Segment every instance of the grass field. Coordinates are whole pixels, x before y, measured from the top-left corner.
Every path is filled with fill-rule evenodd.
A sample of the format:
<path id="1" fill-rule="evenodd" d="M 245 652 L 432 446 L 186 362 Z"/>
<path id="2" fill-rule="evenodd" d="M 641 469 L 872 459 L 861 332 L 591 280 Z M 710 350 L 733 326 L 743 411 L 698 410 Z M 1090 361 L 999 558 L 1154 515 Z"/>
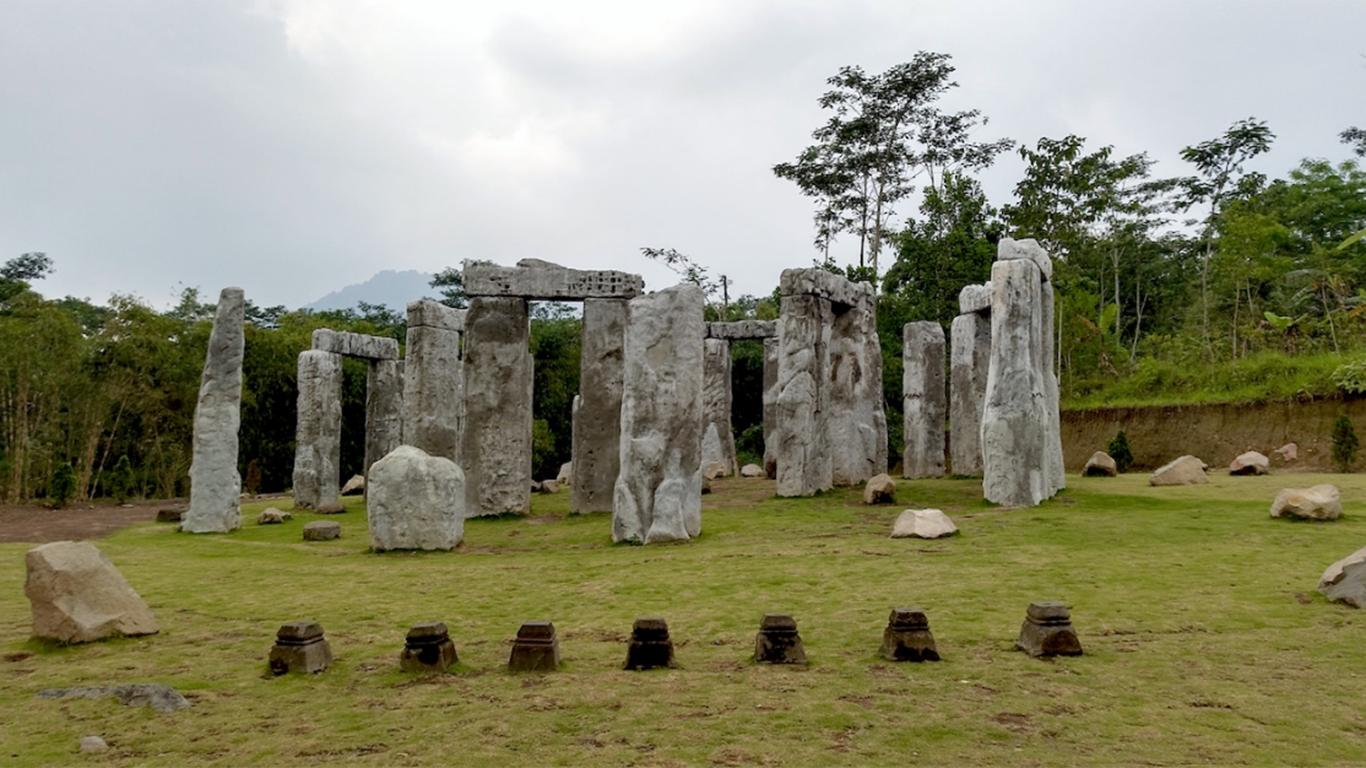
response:
<path id="1" fill-rule="evenodd" d="M 901 482 L 898 507 L 863 508 L 854 489 L 803 500 L 778 500 L 767 481 L 723 480 L 706 500 L 703 536 L 685 545 L 612 546 L 609 515 L 568 518 L 568 494 L 535 497 L 532 518 L 470 521 L 457 553 L 371 555 L 359 505 L 342 515 L 343 539 L 314 545 L 299 540 L 305 514 L 282 526 L 255 526 L 256 503 L 244 509 L 247 527 L 232 536 L 188 536 L 151 523 L 122 531 L 98 543 L 151 605 L 163 626 L 160 635 L 59 649 L 30 641 L 21 544 L 0 545 L 0 765 L 304 765 L 325 760 L 368 765 L 1009 765 L 1366 764 L 1366 614 L 1325 601 L 1314 589 L 1325 566 L 1366 544 L 1366 476 L 1213 477 L 1208 487 L 1152 489 L 1137 475 L 1113 479 L 1068 478 L 1072 488 L 1038 509 L 1002 510 L 980 502 L 980 483 L 964 480 Z M 1031 599 L 1068 601 L 1087 655 L 1058 661 L 1035 660 L 1011 649 Z M 323 623 L 337 661 L 322 675 L 267 678 L 265 659 L 279 623 L 304 616 Z M 184 691 L 194 706 L 168 716 L 100 700 L 37 700 L 40 688 L 159 681 Z M 875 655 L 890 607 L 911 604 L 927 609 L 943 662 L 894 665 Z M 462 662 L 455 674 L 415 679 L 398 673 L 397 657 L 407 626 L 426 619 L 447 622 Z M 523 619 L 550 618 L 558 628 L 566 664 L 558 674 L 515 676 L 504 671 L 510 640 Z M 1331 525 L 1270 520 L 1266 508 L 1278 487 L 1334 481 L 1342 489 L 1348 516 Z M 748 661 L 760 615 L 773 610 L 795 614 L 812 663 L 805 669 L 758 667 Z M 644 673 L 621 670 L 631 621 L 639 615 L 665 616 L 676 644 L 679 669 Z M 939 541 L 889 540 L 891 521 L 904 506 L 939 506 L 956 519 L 962 535 Z M 78 755 L 75 741 L 90 733 L 109 740 L 109 753 Z"/>

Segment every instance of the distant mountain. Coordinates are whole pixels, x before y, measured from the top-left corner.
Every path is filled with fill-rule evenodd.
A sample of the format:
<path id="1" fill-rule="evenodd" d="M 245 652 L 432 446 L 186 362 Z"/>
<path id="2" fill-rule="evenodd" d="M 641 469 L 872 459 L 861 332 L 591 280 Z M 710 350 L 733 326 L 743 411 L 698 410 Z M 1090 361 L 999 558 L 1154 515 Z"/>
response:
<path id="1" fill-rule="evenodd" d="M 383 270 L 364 282 L 348 286 L 328 294 L 303 308 L 312 310 L 351 309 L 363 301 L 372 304 L 382 304 L 399 313 L 403 313 L 408 303 L 424 297 L 436 297 L 436 291 L 430 287 L 431 274 L 413 270 L 398 271 L 394 270 Z"/>

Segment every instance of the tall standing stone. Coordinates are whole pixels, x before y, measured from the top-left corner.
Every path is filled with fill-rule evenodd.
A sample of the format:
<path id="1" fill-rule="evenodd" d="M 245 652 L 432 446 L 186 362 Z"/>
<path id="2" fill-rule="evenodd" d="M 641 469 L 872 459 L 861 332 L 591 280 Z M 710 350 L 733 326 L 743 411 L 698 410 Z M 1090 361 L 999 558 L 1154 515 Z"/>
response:
<path id="1" fill-rule="evenodd" d="M 778 368 L 779 342 L 776 336 L 763 339 L 764 358 L 763 369 L 763 394 L 762 398 L 763 414 L 764 456 L 763 461 L 765 474 L 770 480 L 777 477 L 777 445 L 778 439 L 777 426 Z"/>
<path id="2" fill-rule="evenodd" d="M 462 452 L 466 482 L 466 513 L 469 517 L 528 513 L 530 504 L 533 364 L 529 349 L 528 301 L 520 298 L 498 297 L 473 297 L 466 316 L 465 362 L 465 418 Z"/>
<path id="3" fill-rule="evenodd" d="M 779 496 L 808 496 L 832 487 L 832 468 L 829 441 L 825 438 L 829 404 L 829 346 L 831 339 L 832 311 L 830 301 L 813 295 L 782 296 L 779 325 L 779 351 L 776 413 L 778 418 L 777 463 L 777 492 Z"/>
<path id="4" fill-rule="evenodd" d="M 703 420 L 703 293 L 695 285 L 683 284 L 630 301 L 624 351 L 625 360 L 621 417 L 620 470 L 615 486 L 613 512 L 613 540 L 644 543 L 695 538 L 700 533 L 702 480 L 701 451 Z"/>
<path id="5" fill-rule="evenodd" d="M 729 341 L 716 338 L 708 338 L 703 341 L 704 359 L 704 382 L 703 397 L 704 427 L 702 447 L 702 464 L 704 471 L 715 465 L 721 466 L 723 476 L 738 475 L 738 468 L 734 435 L 731 422 L 732 390 L 732 361 Z"/>
<path id="6" fill-rule="evenodd" d="M 1041 332 L 1041 272 L 1030 259 L 997 260 L 992 269 L 991 354 L 981 430 L 985 499 L 1005 506 L 1033 506 L 1053 494 L 1044 454 L 1049 421 L 1045 405 L 1047 397 L 1043 378 Z"/>
<path id="7" fill-rule="evenodd" d="M 1050 497 L 1065 487 L 1065 474 L 1061 436 L 1059 385 L 1055 371 L 1055 297 L 1052 282 L 1047 279 L 1041 283 L 1041 308 L 1040 329 L 1041 355 L 1040 364 L 1044 383 L 1045 401 L 1048 428 L 1045 435 L 1044 458 L 1050 490 L 1048 494 Z"/>
<path id="8" fill-rule="evenodd" d="M 881 349 L 877 338 L 875 300 L 870 289 L 861 292 L 853 305 L 832 304 L 832 327 L 829 347 L 830 395 L 830 414 L 827 421 L 827 438 L 830 443 L 832 483 L 841 486 L 858 485 L 887 470 L 887 443 L 885 410 L 883 406 Z"/>
<path id="9" fill-rule="evenodd" d="M 462 368 L 461 338 L 465 325 L 465 311 L 450 308 L 429 299 L 409 304 L 407 311 L 406 361 L 404 366 L 402 407 L 403 411 L 402 442 L 421 449 L 430 455 L 446 458 L 460 464 L 464 393 L 464 374 Z"/>
<path id="10" fill-rule="evenodd" d="M 585 299 L 580 366 L 580 394 L 574 401 L 572 428 L 572 455 L 573 471 L 571 510 L 578 514 L 611 511 L 615 483 L 619 471 L 620 451 L 620 422 L 627 301 L 618 299 Z"/>
<path id="11" fill-rule="evenodd" d="M 300 354 L 298 364 L 298 383 L 296 451 L 293 479 L 294 500 L 297 507 L 329 510 L 337 508 L 339 491 L 342 365 L 341 355 L 319 350 L 306 350 Z"/>
<path id="12" fill-rule="evenodd" d="M 193 533 L 226 532 L 240 527 L 240 478 L 237 467 L 244 346 L 244 294 L 241 288 L 230 287 L 222 289 L 209 342 L 194 419 L 190 503 L 180 529 Z"/>
<path id="13" fill-rule="evenodd" d="M 402 362 L 395 360 L 372 360 L 369 364 L 367 378 L 364 473 L 367 477 L 372 466 L 402 444 L 403 390 Z"/>
<path id="14" fill-rule="evenodd" d="M 937 322 L 921 321 L 906 324 L 903 328 L 903 395 L 904 435 L 903 476 L 907 478 L 939 477 L 945 473 L 945 417 L 947 411 L 945 381 L 945 340 L 942 327 Z"/>
<path id="15" fill-rule="evenodd" d="M 982 472 L 981 444 L 980 440 L 981 418 L 986 388 L 991 346 L 991 330 L 989 316 L 979 313 L 966 313 L 958 316 L 952 321 L 950 347 L 950 404 L 949 408 L 950 444 L 952 471 L 955 475 L 980 476 Z"/>

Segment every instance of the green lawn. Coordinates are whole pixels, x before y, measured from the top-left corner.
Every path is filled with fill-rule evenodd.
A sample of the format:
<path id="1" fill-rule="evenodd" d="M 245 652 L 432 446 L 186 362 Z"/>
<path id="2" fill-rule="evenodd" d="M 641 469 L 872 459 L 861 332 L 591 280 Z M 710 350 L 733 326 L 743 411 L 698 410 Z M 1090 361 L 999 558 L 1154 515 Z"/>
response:
<path id="1" fill-rule="evenodd" d="M 1366 476 L 1215 477 L 1207 487 L 1152 489 L 1140 475 L 1111 480 L 1069 478 L 1071 489 L 1038 509 L 1002 510 L 983 504 L 976 481 L 901 481 L 897 508 L 862 508 L 855 489 L 799 501 L 774 499 L 767 481 L 730 480 L 707 498 L 702 537 L 685 545 L 612 546 L 609 515 L 566 519 L 568 493 L 534 498 L 534 518 L 469 521 L 458 553 L 371 555 L 360 506 L 342 515 L 343 539 L 315 545 L 299 540 L 306 514 L 282 526 L 258 527 L 250 504 L 247 528 L 233 535 L 191 537 L 154 523 L 128 529 L 98 543 L 153 607 L 163 627 L 159 636 L 55 649 L 30 641 L 21 544 L 0 544 L 0 764 L 303 765 L 325 760 L 372 765 L 639 765 L 1358 764 L 1366 762 L 1366 614 L 1325 601 L 1314 589 L 1325 566 L 1366 544 Z M 267 678 L 266 656 L 279 623 L 304 616 L 323 623 L 337 662 L 318 677 Z M 1058 661 L 1035 660 L 1011 649 L 1031 599 L 1068 601 L 1087 655 Z M 43 687 L 162 681 L 187 693 L 194 707 L 166 716 L 101 700 L 37 700 Z M 915 604 L 927 609 L 943 662 L 894 665 L 875 655 L 890 607 Z M 463 664 L 451 675 L 413 679 L 397 672 L 397 655 L 409 624 L 435 619 L 447 622 Z M 1343 491 L 1348 517 L 1328 525 L 1270 520 L 1266 510 L 1278 487 L 1334 481 Z M 516 626 L 536 617 L 555 621 L 566 663 L 555 675 L 512 675 L 502 670 Z M 812 664 L 806 669 L 757 667 L 748 661 L 760 615 L 775 610 L 796 615 Z M 679 669 L 642 673 L 621 671 L 631 621 L 639 615 L 664 615 L 675 639 Z M 892 520 L 903 506 L 939 506 L 959 522 L 961 536 L 933 542 L 888 539 Z M 103 735 L 112 747 L 102 755 L 78 755 L 75 741 L 87 733 Z"/>

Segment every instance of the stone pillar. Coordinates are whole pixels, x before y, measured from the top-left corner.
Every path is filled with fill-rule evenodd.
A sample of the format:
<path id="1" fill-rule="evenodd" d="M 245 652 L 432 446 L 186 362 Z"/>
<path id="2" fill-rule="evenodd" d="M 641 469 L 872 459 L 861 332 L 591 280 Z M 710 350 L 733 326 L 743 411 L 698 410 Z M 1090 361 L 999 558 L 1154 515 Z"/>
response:
<path id="1" fill-rule="evenodd" d="M 937 322 L 921 321 L 906 324 L 903 328 L 903 399 L 904 433 L 903 478 L 941 477 L 945 471 L 945 419 L 947 410 L 945 380 L 945 340 L 942 327 Z"/>
<path id="2" fill-rule="evenodd" d="M 464 327 L 465 311 L 452 309 L 433 301 L 425 300 L 408 305 L 408 328 L 406 340 L 406 363 L 403 378 L 403 411 L 402 442 L 421 449 L 428 454 L 461 463 L 461 441 L 464 406 L 464 374 L 462 368 L 461 339 Z"/>
<path id="3" fill-rule="evenodd" d="M 396 360 L 372 360 L 369 364 L 367 378 L 366 421 L 364 472 L 368 479 L 370 468 L 402 443 L 403 392 L 404 388 L 403 376 L 400 372 L 401 362 Z"/>
<path id="4" fill-rule="evenodd" d="M 1050 486 L 1050 497 L 1066 486 L 1061 438 L 1059 385 L 1055 371 L 1055 298 L 1051 279 L 1041 283 L 1041 351 L 1040 364 L 1044 381 L 1045 403 L 1048 420 L 1048 430 L 1045 437 L 1044 454 Z"/>
<path id="5" fill-rule="evenodd" d="M 874 305 L 869 297 L 853 305 L 832 304 L 832 323 L 829 347 L 829 410 L 826 439 L 830 446 L 832 484 L 839 486 L 859 485 L 875 475 L 886 471 L 886 436 L 885 413 L 881 406 L 881 357 L 878 345 L 868 345 L 869 338 L 876 339 Z"/>
<path id="6" fill-rule="evenodd" d="M 462 441 L 462 457 L 466 479 L 466 515 L 471 517 L 507 514 L 525 514 L 529 511 L 532 449 L 532 360 L 529 351 L 528 301 L 511 297 L 478 297 L 471 299 L 467 313 L 464 363 L 465 419 Z"/>
<path id="7" fill-rule="evenodd" d="M 779 343 L 777 337 L 763 338 L 764 357 L 763 372 L 763 399 L 764 468 L 767 479 L 775 479 L 777 474 L 777 445 L 778 441 L 777 428 L 778 361 Z"/>
<path id="8" fill-rule="evenodd" d="M 990 356 L 991 336 L 990 317 L 980 313 L 968 313 L 957 316 L 951 325 L 950 364 L 950 408 L 949 415 L 952 474 L 964 476 L 980 476 L 982 472 L 981 444 L 980 440 L 981 416 L 985 393 Z"/>
<path id="9" fill-rule="evenodd" d="M 210 338 L 194 417 L 190 501 L 180 529 L 192 533 L 227 532 L 240 527 L 240 477 L 237 470 L 244 343 L 244 294 L 241 288 L 229 287 L 221 292 Z"/>
<path id="10" fill-rule="evenodd" d="M 1049 423 L 1045 405 L 1046 396 L 1041 355 L 1041 272 L 1029 259 L 998 260 L 992 267 L 991 352 L 981 431 L 984 497 L 989 501 L 1008 506 L 1033 506 L 1051 495 L 1044 453 Z"/>
<path id="11" fill-rule="evenodd" d="M 299 355 L 296 448 L 293 482 L 295 507 L 334 511 L 338 509 L 340 458 L 342 355 L 318 350 L 307 350 Z"/>
<path id="12" fill-rule="evenodd" d="M 572 429 L 572 460 L 571 511 L 578 514 L 612 510 L 614 487 L 619 472 L 620 452 L 623 355 L 627 317 L 627 301 L 618 299 L 585 299 L 584 307 L 581 355 L 580 392 L 574 402 Z"/>
<path id="13" fill-rule="evenodd" d="M 809 496 L 832 487 L 832 463 L 826 427 L 829 405 L 829 367 L 832 315 L 831 301 L 813 295 L 801 294 L 782 297 L 779 324 L 778 374 L 776 408 L 778 435 L 776 454 L 777 472 L 777 492 L 779 496 Z"/>
<path id="14" fill-rule="evenodd" d="M 704 297 L 700 288 L 687 283 L 631 300 L 624 347 L 623 394 L 621 412 L 620 472 L 614 488 L 613 540 L 644 543 L 695 538 L 701 531 L 701 449 L 703 425 L 703 315 Z"/>
<path id="15" fill-rule="evenodd" d="M 731 423 L 732 391 L 732 363 L 729 340 L 708 338 L 703 340 L 704 360 L 703 366 L 704 376 L 703 404 L 704 424 L 702 448 L 702 464 L 704 472 L 710 472 L 713 465 L 719 465 L 724 476 L 738 475 L 738 467 L 733 429 Z"/>

